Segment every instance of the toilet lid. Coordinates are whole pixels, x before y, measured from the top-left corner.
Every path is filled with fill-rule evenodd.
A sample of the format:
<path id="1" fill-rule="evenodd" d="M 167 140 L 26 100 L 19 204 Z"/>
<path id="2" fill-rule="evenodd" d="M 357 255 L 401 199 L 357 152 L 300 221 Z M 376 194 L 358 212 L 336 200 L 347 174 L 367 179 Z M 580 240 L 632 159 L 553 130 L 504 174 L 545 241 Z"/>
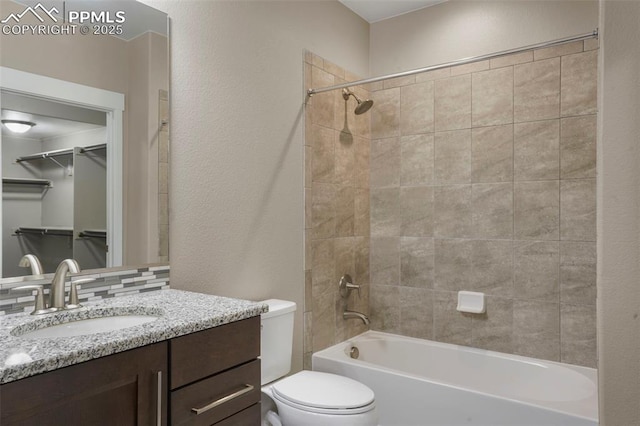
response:
<path id="1" fill-rule="evenodd" d="M 370 405 L 374 400 L 374 394 L 372 390 L 363 384 L 349 378 L 333 374 L 311 371 L 302 371 L 294 375 L 274 383 L 272 387 L 274 393 L 284 399 L 307 407 L 333 409 L 352 409 Z"/>

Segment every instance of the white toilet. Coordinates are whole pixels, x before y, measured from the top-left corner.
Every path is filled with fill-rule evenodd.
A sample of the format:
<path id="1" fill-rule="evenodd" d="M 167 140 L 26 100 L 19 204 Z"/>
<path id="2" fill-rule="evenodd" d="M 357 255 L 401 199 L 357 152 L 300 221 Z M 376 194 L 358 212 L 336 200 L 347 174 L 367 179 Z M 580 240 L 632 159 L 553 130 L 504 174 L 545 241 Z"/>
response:
<path id="1" fill-rule="evenodd" d="M 294 313 L 297 307 L 294 302 L 271 299 L 260 302 L 269 305 L 269 312 L 261 315 L 261 341 L 262 397 L 263 426 L 374 426 L 378 424 L 378 417 L 373 391 L 363 384 L 349 378 L 333 374 L 311 371 L 303 371 L 277 381 L 291 370 Z M 278 414 L 272 411 L 275 402 Z"/>

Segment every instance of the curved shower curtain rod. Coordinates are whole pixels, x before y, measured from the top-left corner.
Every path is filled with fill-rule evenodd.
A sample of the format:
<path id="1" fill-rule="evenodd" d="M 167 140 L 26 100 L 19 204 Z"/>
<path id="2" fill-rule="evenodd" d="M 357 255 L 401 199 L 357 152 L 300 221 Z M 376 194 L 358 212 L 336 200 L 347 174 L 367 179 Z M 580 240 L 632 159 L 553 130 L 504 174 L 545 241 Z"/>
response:
<path id="1" fill-rule="evenodd" d="M 598 27 L 590 33 L 580 35 L 536 44 L 485 55 L 466 58 L 455 61 L 427 67 L 391 74 L 330 86 L 323 88 L 309 88 L 307 91 L 307 96 L 312 96 L 319 93 L 381 81 L 393 78 L 408 76 L 424 72 L 436 70 L 453 66 L 466 64 L 479 61 L 503 56 L 529 50 L 550 47 L 571 42 L 589 39 L 598 37 Z"/>

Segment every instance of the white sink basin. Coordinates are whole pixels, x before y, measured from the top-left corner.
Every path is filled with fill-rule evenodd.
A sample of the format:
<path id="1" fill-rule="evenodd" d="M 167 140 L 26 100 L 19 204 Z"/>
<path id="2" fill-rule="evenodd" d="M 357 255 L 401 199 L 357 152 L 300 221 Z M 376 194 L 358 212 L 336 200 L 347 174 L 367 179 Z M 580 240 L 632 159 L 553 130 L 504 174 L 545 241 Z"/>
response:
<path id="1" fill-rule="evenodd" d="M 150 315 L 117 315 L 95 318 L 74 320 L 72 321 L 37 329 L 32 331 L 23 332 L 11 333 L 17 336 L 27 338 L 51 338 L 70 337 L 93 334 L 124 329 L 127 328 L 137 326 L 157 320 L 160 316 Z"/>

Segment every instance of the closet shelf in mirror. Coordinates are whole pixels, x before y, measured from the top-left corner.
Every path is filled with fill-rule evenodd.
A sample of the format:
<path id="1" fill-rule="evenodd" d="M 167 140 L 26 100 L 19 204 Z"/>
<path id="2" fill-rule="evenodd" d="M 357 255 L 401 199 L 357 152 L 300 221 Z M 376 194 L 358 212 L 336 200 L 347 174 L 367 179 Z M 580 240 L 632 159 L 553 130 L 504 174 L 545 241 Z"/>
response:
<path id="1" fill-rule="evenodd" d="M 15 235 L 30 234 L 46 235 L 57 236 L 73 236 L 73 229 L 64 227 L 20 227 L 15 230 Z"/>
<path id="2" fill-rule="evenodd" d="M 2 180 L 3 185 L 18 185 L 39 186 L 51 188 L 53 187 L 52 181 L 46 179 L 24 178 L 8 178 L 4 177 Z"/>
<path id="3" fill-rule="evenodd" d="M 107 231 L 105 230 L 90 229 L 86 229 L 82 231 L 77 235 L 81 238 L 101 238 L 106 239 L 107 235 Z"/>

